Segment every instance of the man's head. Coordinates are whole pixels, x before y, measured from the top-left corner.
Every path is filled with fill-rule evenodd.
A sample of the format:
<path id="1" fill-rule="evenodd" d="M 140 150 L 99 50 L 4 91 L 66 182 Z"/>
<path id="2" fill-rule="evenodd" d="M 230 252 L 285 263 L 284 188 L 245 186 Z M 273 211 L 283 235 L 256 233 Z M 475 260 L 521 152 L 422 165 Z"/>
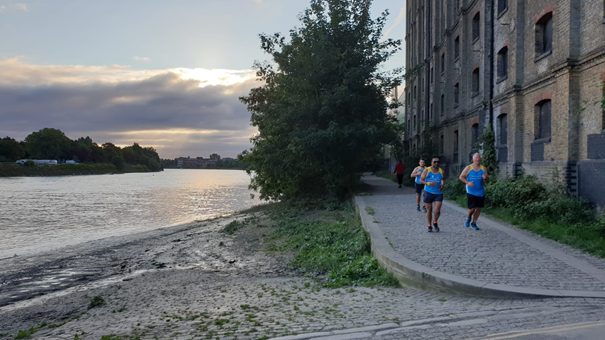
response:
<path id="1" fill-rule="evenodd" d="M 431 162 L 431 166 L 436 169 L 439 167 L 439 158 L 437 157 L 433 157 L 435 158 L 432 158 Z"/>
<path id="2" fill-rule="evenodd" d="M 478 164 L 479 164 L 481 160 L 481 156 L 480 153 L 476 152 L 478 153 L 474 153 L 472 157 L 473 163 Z"/>
<path id="3" fill-rule="evenodd" d="M 422 159 L 419 160 L 419 165 L 423 167 L 424 167 L 425 163 L 426 162 Z"/>

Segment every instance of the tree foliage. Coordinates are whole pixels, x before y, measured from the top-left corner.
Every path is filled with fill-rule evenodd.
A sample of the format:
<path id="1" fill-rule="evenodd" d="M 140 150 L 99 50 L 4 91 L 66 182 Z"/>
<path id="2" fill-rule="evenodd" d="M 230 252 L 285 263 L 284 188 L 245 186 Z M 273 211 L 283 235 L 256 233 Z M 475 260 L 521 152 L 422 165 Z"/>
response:
<path id="1" fill-rule="evenodd" d="M 111 143 L 106 143 L 99 147 L 89 136 L 71 140 L 60 130 L 52 128 L 44 128 L 27 136 L 23 142 L 18 142 L 9 137 L 0 139 L 0 161 L 15 161 L 22 158 L 41 159 L 55 159 L 59 161 L 70 160 L 75 160 L 82 163 L 112 163 L 120 170 L 124 169 L 126 165 L 144 165 L 149 171 L 157 171 L 162 169 L 159 156 L 153 147 L 142 147 L 135 143 L 131 146 L 121 148 Z"/>
<path id="2" fill-rule="evenodd" d="M 279 34 L 260 36 L 262 49 L 272 57 L 273 63 L 256 63 L 257 76 L 265 85 L 251 90 L 248 96 L 240 98 L 252 113 L 251 122 L 260 132 L 252 139 L 253 147 L 239 156 L 253 175 L 251 187 L 259 191 L 263 199 L 284 199 L 333 195 L 344 197 L 358 179 L 358 171 L 379 153 L 381 145 L 396 140 L 396 121 L 386 113 L 388 106 L 385 95 L 400 82 L 394 73 L 379 72 L 379 65 L 397 51 L 401 41 L 388 39 L 382 41 L 382 32 L 388 12 L 375 19 L 370 16 L 371 0 L 310 0 L 310 6 L 300 17 L 301 28 L 291 29 L 289 39 Z"/>

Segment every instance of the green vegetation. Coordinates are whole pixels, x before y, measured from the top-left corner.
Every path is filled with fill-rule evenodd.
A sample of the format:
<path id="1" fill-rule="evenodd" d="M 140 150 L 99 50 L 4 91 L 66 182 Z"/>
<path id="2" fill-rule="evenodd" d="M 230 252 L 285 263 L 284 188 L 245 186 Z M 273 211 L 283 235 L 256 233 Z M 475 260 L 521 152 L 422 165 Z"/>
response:
<path id="1" fill-rule="evenodd" d="M 272 250 L 292 252 L 293 256 L 292 265 L 302 272 L 319 278 L 326 287 L 337 287 L 358 285 L 363 286 L 374 286 L 378 285 L 393 286 L 399 285 L 396 279 L 384 270 L 372 256 L 370 252 L 370 240 L 363 229 L 351 202 L 341 203 L 324 201 L 320 203 L 296 204 L 277 203 L 266 206 L 266 212 L 276 226 L 272 235 Z"/>
<path id="2" fill-rule="evenodd" d="M 157 171 L 162 170 L 158 153 L 151 147 L 142 147 L 135 143 L 131 146 L 121 148 L 111 143 L 106 143 L 100 146 L 93 142 L 90 137 L 83 137 L 71 141 L 60 129 L 46 128 L 29 134 L 21 143 L 9 137 L 0 139 L 0 162 L 8 162 L 0 165 L 0 176 L 35 176 L 108 173 L 122 172 Z M 47 159 L 56 160 L 60 163 L 66 160 L 72 160 L 81 164 L 70 164 L 60 168 L 53 166 L 36 166 L 32 163 L 27 163 L 17 168 L 14 162 L 20 159 Z"/>
<path id="3" fill-rule="evenodd" d="M 88 309 L 90 309 L 102 306 L 106 304 L 105 300 L 100 296 L 94 296 L 91 300 L 88 306 Z"/>
<path id="4" fill-rule="evenodd" d="M 486 187 L 487 196 L 485 212 L 507 222 L 514 224 L 543 236 L 584 250 L 592 254 L 605 258 L 605 215 L 597 216 L 587 203 L 567 195 L 564 187 L 558 183 L 553 183 L 545 185 L 532 176 L 523 176 L 516 179 L 504 179 L 489 183 Z M 464 184 L 457 180 L 451 180 L 446 183 L 445 195 L 462 205 L 466 203 L 465 197 Z"/>
<path id="5" fill-rule="evenodd" d="M 253 147 L 239 156 L 253 175 L 251 187 L 259 191 L 262 199 L 290 199 L 304 197 L 337 197 L 341 199 L 350 195 L 359 177 L 359 172 L 373 162 L 382 145 L 394 143 L 397 139 L 397 121 L 386 112 L 389 105 L 385 99 L 389 91 L 400 83 L 397 72 L 381 73 L 378 67 L 399 49 L 400 40 L 383 39 L 382 32 L 389 12 L 384 12 L 378 19 L 372 19 L 370 13 L 371 0 L 310 0 L 310 6 L 300 18 L 300 26 L 291 30 L 288 39 L 280 34 L 260 35 L 262 49 L 272 57 L 273 63 L 257 63 L 255 67 L 259 78 L 265 85 L 251 90 L 248 96 L 241 98 L 252 114 L 251 119 L 252 125 L 258 128 L 259 134 L 252 139 Z"/>

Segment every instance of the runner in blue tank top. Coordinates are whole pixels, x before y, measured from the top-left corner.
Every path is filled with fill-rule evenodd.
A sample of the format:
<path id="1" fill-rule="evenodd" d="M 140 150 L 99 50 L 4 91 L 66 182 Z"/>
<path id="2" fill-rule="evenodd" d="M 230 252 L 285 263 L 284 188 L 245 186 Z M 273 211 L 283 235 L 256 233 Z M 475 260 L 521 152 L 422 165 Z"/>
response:
<path id="1" fill-rule="evenodd" d="M 424 186 L 421 182 L 421 176 L 425 169 L 425 163 L 423 159 L 419 159 L 419 166 L 415 167 L 410 176 L 411 178 L 415 178 L 416 200 L 417 207 L 417 211 L 421 211 L 420 208 L 420 200 L 422 192 L 424 188 Z M 426 208 L 423 204 L 423 210 L 426 214 Z"/>
<path id="2" fill-rule="evenodd" d="M 431 166 L 425 169 L 421 176 L 421 183 L 424 184 L 424 201 L 427 211 L 428 232 L 432 232 L 434 227 L 436 233 L 440 231 L 438 223 L 443 199 L 443 194 L 442 192 L 445 182 L 443 171 L 439 166 L 439 158 L 432 158 Z M 434 205 L 434 217 L 433 214 L 433 203 Z"/>
<path id="3" fill-rule="evenodd" d="M 477 225 L 477 221 L 480 215 L 481 209 L 484 205 L 485 197 L 485 183 L 490 178 L 486 167 L 480 164 L 481 156 L 478 152 L 473 155 L 473 163 L 464 168 L 459 177 L 460 181 L 466 184 L 468 215 L 467 219 L 464 224 L 465 227 L 471 227 L 476 230 L 481 230 Z"/>

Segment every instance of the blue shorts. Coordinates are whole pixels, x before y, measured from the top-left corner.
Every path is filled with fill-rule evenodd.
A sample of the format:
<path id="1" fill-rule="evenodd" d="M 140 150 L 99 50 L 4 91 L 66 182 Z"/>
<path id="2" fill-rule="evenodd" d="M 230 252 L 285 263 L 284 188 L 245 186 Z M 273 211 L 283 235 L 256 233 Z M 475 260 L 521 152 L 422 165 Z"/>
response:
<path id="1" fill-rule="evenodd" d="M 443 200 L 443 194 L 433 194 L 426 191 L 425 190 L 424 195 L 423 202 L 425 203 L 442 202 Z"/>

